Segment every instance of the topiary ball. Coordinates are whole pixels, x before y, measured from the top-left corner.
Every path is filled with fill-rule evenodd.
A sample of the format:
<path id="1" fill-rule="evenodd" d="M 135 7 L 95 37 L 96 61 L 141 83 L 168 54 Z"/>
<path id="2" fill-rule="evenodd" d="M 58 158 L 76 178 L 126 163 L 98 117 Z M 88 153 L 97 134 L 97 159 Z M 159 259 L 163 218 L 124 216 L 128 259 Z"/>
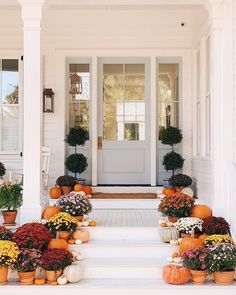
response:
<path id="1" fill-rule="evenodd" d="M 66 137 L 66 143 L 67 143 L 71 146 L 81 145 L 82 147 L 85 143 L 87 139 L 88 141 L 89 136 L 88 131 L 85 129 L 81 127 L 74 127 L 69 129 L 69 132 Z"/>
<path id="2" fill-rule="evenodd" d="M 165 129 L 162 135 L 162 141 L 161 139 L 162 144 L 171 145 L 177 144 L 181 142 L 183 137 L 182 134 L 181 130 L 179 128 L 170 126 Z"/>
<path id="3" fill-rule="evenodd" d="M 85 171 L 88 165 L 87 160 L 87 158 L 82 154 L 73 154 L 67 157 L 65 164 L 67 169 L 72 172 L 74 173 L 78 173 L 80 174 Z"/>
<path id="4" fill-rule="evenodd" d="M 0 164 L 0 177 L 4 176 L 6 172 L 6 169 L 3 163 L 1 161 Z"/>
<path id="5" fill-rule="evenodd" d="M 163 163 L 164 167 L 167 171 L 172 170 L 176 170 L 181 169 L 183 168 L 184 160 L 181 155 L 173 151 L 166 154 L 163 159 Z"/>
<path id="6" fill-rule="evenodd" d="M 178 174 L 173 176 L 169 179 L 170 186 L 171 185 L 173 187 L 187 187 L 191 185 L 192 183 L 192 179 L 188 175 L 182 174 Z"/>

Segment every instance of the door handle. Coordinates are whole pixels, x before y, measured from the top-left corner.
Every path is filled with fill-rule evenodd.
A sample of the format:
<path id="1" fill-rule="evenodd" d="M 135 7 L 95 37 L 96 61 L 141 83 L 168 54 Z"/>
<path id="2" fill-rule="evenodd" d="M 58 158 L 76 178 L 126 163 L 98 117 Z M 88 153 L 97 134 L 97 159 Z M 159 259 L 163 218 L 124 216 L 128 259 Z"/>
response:
<path id="1" fill-rule="evenodd" d="M 102 136 L 98 136 L 97 145 L 98 150 L 102 150 L 103 141 L 103 137 Z"/>

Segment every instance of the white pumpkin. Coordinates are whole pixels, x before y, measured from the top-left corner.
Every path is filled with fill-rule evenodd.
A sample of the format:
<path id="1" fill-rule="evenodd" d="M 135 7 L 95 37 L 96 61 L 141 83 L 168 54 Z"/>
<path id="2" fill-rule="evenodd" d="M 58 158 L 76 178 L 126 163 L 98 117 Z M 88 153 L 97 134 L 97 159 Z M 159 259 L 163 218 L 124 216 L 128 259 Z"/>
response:
<path id="1" fill-rule="evenodd" d="M 68 281 L 66 276 L 63 274 L 61 276 L 57 278 L 57 282 L 59 285 L 63 285 L 67 284 Z"/>
<path id="2" fill-rule="evenodd" d="M 82 224 L 82 226 L 89 226 L 89 221 L 83 221 Z"/>
<path id="3" fill-rule="evenodd" d="M 75 263 L 71 265 L 66 267 L 63 272 L 63 273 L 66 277 L 68 281 L 68 282 L 72 283 L 76 283 L 83 279 L 84 273 L 84 266 L 82 264 L 78 263 Z"/>
<path id="4" fill-rule="evenodd" d="M 83 191 L 79 191 L 78 194 L 82 196 L 86 196 L 85 192 Z"/>
<path id="5" fill-rule="evenodd" d="M 163 241 L 163 242 L 168 243 L 172 240 L 177 240 L 179 237 L 179 232 L 174 228 L 162 228 L 164 229 L 160 230 L 160 236 Z"/>
<path id="6" fill-rule="evenodd" d="M 76 245 L 81 245 L 83 243 L 81 239 L 76 239 L 75 242 Z"/>

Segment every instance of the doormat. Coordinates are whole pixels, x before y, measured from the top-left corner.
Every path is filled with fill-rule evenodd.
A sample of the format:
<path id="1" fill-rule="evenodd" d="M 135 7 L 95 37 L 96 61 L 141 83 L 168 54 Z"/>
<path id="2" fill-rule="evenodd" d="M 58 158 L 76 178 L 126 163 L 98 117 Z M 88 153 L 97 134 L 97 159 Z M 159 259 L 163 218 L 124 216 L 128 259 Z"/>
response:
<path id="1" fill-rule="evenodd" d="M 95 199 L 155 199 L 157 198 L 157 194 L 155 193 L 105 193 L 100 192 L 92 194 L 92 198 Z"/>

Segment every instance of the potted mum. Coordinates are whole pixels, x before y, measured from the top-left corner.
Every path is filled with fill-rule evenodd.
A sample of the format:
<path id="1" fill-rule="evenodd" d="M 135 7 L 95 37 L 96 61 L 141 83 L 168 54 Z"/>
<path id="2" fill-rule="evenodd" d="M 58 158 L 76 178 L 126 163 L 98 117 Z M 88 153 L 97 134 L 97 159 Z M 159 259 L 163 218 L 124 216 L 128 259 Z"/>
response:
<path id="1" fill-rule="evenodd" d="M 186 237 L 190 237 L 193 231 L 196 238 L 202 231 L 202 226 L 203 220 L 199 218 L 188 217 L 184 217 L 179 219 L 178 219 L 176 223 L 175 224 L 176 229 L 180 232 L 182 238 Z"/>
<path id="2" fill-rule="evenodd" d="M 56 281 L 58 277 L 62 274 L 63 269 L 67 266 L 72 264 L 73 260 L 73 256 L 72 255 L 69 251 L 62 249 L 47 249 L 47 250 L 43 252 L 41 264 L 41 266 L 45 271 L 47 280 L 50 282 Z"/>
<path id="3" fill-rule="evenodd" d="M 232 284 L 232 283 L 234 279 L 236 263 L 236 246 L 228 243 L 220 243 L 222 244 L 217 244 L 213 246 L 209 247 L 210 259 L 211 262 L 208 268 L 208 272 L 213 275 L 216 284 L 225 285 Z"/>
<path id="4" fill-rule="evenodd" d="M 228 235 L 212 235 L 208 236 L 205 240 L 204 238 L 204 245 L 207 247 L 215 245 L 215 244 L 226 243 L 234 244 L 234 242 L 232 238 Z"/>
<path id="5" fill-rule="evenodd" d="M 176 218 L 184 217 L 188 217 L 190 214 L 195 201 L 194 200 L 193 198 L 187 195 L 180 193 L 178 193 L 173 195 L 167 196 L 165 196 L 161 201 L 157 210 L 170 219 L 168 220 L 174 222 L 178 219 Z M 175 217 L 173 218 L 169 218 L 170 217 Z"/>
<path id="6" fill-rule="evenodd" d="M 57 206 L 61 208 L 62 211 L 68 213 L 73 216 L 79 221 L 83 221 L 83 216 L 89 214 L 92 210 L 92 205 L 90 201 L 78 192 L 72 192 L 69 194 L 61 197 L 57 202 Z"/>
<path id="7" fill-rule="evenodd" d="M 22 188 L 20 184 L 14 183 L 4 183 L 0 188 L 0 209 L 2 209 L 2 212 L 4 220 L 4 225 L 15 225 L 15 223 L 17 212 L 17 208 L 21 207 L 21 206 L 23 202 L 22 192 Z"/>
<path id="8" fill-rule="evenodd" d="M 66 194 L 68 194 L 72 189 L 76 183 L 76 181 L 75 177 L 67 175 L 62 175 L 64 176 L 59 176 L 56 181 L 57 187 L 58 185 L 61 189 L 63 195 Z"/>
<path id="9" fill-rule="evenodd" d="M 193 283 L 198 285 L 200 284 L 204 284 L 207 274 L 207 269 L 210 263 L 209 251 L 208 249 L 203 247 L 201 247 L 197 248 L 191 249 L 185 252 L 182 256 L 182 263 L 185 267 L 189 269 Z"/>
<path id="10" fill-rule="evenodd" d="M 51 233 L 45 225 L 38 223 L 26 223 L 18 228 L 14 234 L 13 240 L 16 242 L 19 248 L 37 249 L 42 251 L 46 249 L 48 244 L 51 239 Z"/>
<path id="11" fill-rule="evenodd" d="M 3 226 L 0 226 L 0 240 L 7 240 L 12 241 L 13 237 L 13 233 L 12 231 L 8 229 Z"/>
<path id="12" fill-rule="evenodd" d="M 21 249 L 16 261 L 15 262 L 12 267 L 14 269 L 18 271 L 19 279 L 20 280 L 20 284 L 25 285 L 29 285 L 33 284 L 35 276 L 35 271 L 37 267 L 37 266 L 41 264 L 41 253 L 39 250 L 35 249 L 30 249 L 25 248 Z"/>
<path id="13" fill-rule="evenodd" d="M 8 283 L 7 282 L 8 272 L 9 266 L 11 266 L 16 260 L 19 254 L 19 249 L 15 242 L 4 240 L 0 240 L 0 285 Z"/>
<path id="14" fill-rule="evenodd" d="M 229 233 L 230 231 L 230 226 L 228 222 L 222 217 L 219 217 L 211 216 L 206 218 L 205 217 L 203 224 L 202 223 L 202 228 L 204 233 L 209 235 L 218 234 L 224 235 Z"/>

